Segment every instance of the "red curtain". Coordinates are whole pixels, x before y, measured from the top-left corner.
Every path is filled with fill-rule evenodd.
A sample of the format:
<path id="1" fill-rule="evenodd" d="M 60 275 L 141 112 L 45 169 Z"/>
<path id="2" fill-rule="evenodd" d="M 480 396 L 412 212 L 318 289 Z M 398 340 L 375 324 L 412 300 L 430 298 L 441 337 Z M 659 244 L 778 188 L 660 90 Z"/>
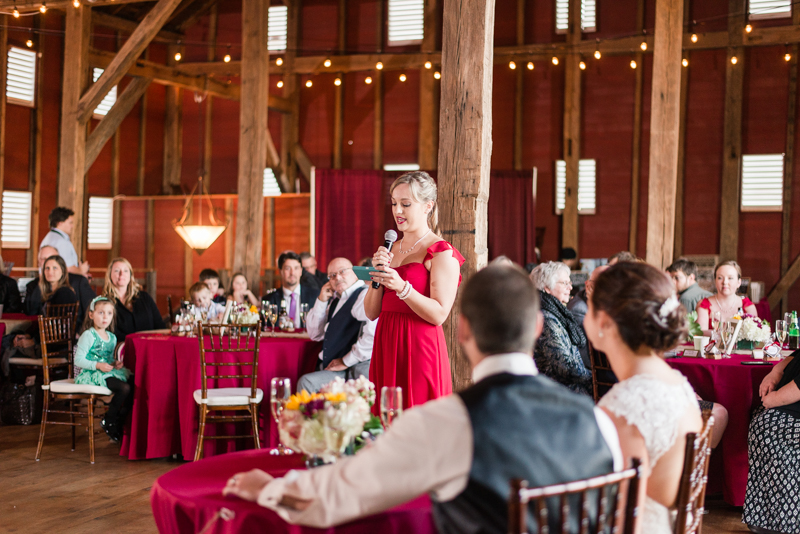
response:
<path id="1" fill-rule="evenodd" d="M 535 261 L 536 234 L 535 229 L 535 207 L 532 170 L 524 171 L 509 171 L 491 170 L 490 193 L 488 204 L 488 240 L 489 260 L 503 254 L 520 265 Z"/>

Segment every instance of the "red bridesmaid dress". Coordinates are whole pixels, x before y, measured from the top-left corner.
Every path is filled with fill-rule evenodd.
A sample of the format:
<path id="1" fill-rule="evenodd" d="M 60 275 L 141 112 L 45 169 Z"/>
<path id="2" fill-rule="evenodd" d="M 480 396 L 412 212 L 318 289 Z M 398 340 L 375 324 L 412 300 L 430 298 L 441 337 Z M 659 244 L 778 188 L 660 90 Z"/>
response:
<path id="1" fill-rule="evenodd" d="M 452 393 L 452 382 L 450 364 L 442 327 L 429 323 L 420 317 L 403 301 L 399 299 L 395 291 L 384 291 L 381 310 L 374 339 L 373 350 L 370 368 L 370 379 L 375 385 L 378 398 L 374 407 L 375 414 L 379 412 L 381 388 L 385 386 L 403 387 L 403 405 L 405 409 L 448 394 Z M 422 263 L 416 262 L 408 263 L 395 268 L 401 278 L 410 282 L 417 291 L 426 297 L 430 297 L 430 274 L 423 264 L 439 253 L 450 250 L 461 266 L 465 261 L 462 255 L 447 241 L 439 241 L 427 249 L 427 253 Z"/>

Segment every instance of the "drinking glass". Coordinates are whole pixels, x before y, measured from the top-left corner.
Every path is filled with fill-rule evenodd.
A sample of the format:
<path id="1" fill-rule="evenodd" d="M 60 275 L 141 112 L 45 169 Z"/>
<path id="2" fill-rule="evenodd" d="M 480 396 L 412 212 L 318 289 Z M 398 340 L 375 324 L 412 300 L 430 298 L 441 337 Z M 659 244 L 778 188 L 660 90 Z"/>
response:
<path id="1" fill-rule="evenodd" d="M 269 305 L 269 312 L 268 317 L 271 324 L 272 332 L 274 336 L 275 328 L 278 318 L 278 305 Z"/>
<path id="2" fill-rule="evenodd" d="M 385 428 L 388 429 L 391 425 L 403 412 L 402 387 L 395 387 L 383 386 L 381 393 L 381 405 L 380 407 L 381 419 Z"/>
<path id="3" fill-rule="evenodd" d="M 278 426 L 280 423 L 280 417 L 286 403 L 289 399 L 291 395 L 291 379 L 283 377 L 276 377 L 271 379 L 270 388 L 270 405 L 273 418 Z M 278 444 L 277 448 L 269 450 L 271 455 L 286 455 L 293 454 L 291 450 L 284 447 L 280 440 L 280 434 L 278 434 Z"/>
<path id="4" fill-rule="evenodd" d="M 301 303 L 300 308 L 300 314 L 301 326 L 302 328 L 306 328 L 306 319 L 308 311 L 308 304 L 304 303 Z"/>
<path id="5" fill-rule="evenodd" d="M 722 352 L 724 357 L 728 355 L 727 351 L 728 345 L 732 337 L 735 330 L 735 324 L 729 321 L 725 321 L 720 323 L 719 331 L 723 345 Z"/>
<path id="6" fill-rule="evenodd" d="M 719 340 L 719 332 L 721 320 L 721 312 L 719 311 L 712 312 L 710 317 L 711 323 L 711 327 L 715 335 L 715 339 Z"/>
<path id="7" fill-rule="evenodd" d="M 784 342 L 788 334 L 788 326 L 786 321 L 782 320 L 777 320 L 775 323 L 775 334 L 776 340 L 780 343 L 782 350 L 784 347 Z"/>

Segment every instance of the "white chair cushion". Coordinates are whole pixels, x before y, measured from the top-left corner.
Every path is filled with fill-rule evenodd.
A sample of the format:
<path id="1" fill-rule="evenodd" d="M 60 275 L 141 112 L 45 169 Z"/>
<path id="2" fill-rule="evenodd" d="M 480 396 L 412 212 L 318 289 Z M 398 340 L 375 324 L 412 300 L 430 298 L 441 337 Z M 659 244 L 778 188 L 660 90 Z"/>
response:
<path id="1" fill-rule="evenodd" d="M 194 399 L 197 404 L 207 404 L 210 406 L 242 406 L 250 404 L 250 397 L 251 389 L 246 387 L 240 387 L 238 388 L 219 388 L 207 390 L 207 399 L 202 399 L 202 390 L 195 390 L 193 394 Z M 263 398 L 263 391 L 257 388 L 255 402 L 260 403 Z"/>
<path id="2" fill-rule="evenodd" d="M 50 382 L 50 392 L 57 393 L 91 394 L 100 395 L 113 395 L 112 391 L 106 387 L 91 385 L 75 384 L 73 379 L 66 379 Z M 43 389 L 47 388 L 43 385 Z"/>
<path id="3" fill-rule="evenodd" d="M 43 366 L 43 359 L 39 358 L 39 359 L 19 357 L 9 358 L 9 364 L 33 366 Z M 67 362 L 66 358 L 50 358 L 49 361 L 50 364 L 66 364 Z"/>

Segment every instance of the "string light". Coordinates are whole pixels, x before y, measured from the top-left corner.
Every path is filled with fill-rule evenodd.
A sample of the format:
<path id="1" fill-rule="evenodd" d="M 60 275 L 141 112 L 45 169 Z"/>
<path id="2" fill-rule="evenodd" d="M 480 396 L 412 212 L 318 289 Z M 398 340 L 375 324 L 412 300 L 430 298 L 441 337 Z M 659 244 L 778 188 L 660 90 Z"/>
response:
<path id="1" fill-rule="evenodd" d="M 431 69 L 432 67 L 432 63 L 430 61 L 426 61 L 424 65 L 425 68 L 427 69 Z"/>
<path id="2" fill-rule="evenodd" d="M 371 84 L 372 82 L 372 78 L 368 76 L 365 79 L 365 83 L 367 84 Z"/>
<path id="3" fill-rule="evenodd" d="M 528 62 L 527 65 L 528 70 L 534 70 L 534 63 L 532 62 Z"/>
<path id="4" fill-rule="evenodd" d="M 594 53 L 594 55 L 595 59 L 599 60 L 601 58 L 601 54 L 599 48 L 599 42 L 600 44 L 599 38 L 596 42 L 596 49 Z"/>
<path id="5" fill-rule="evenodd" d="M 689 63 L 688 59 L 683 57 L 682 62 L 683 67 L 688 67 Z"/>
<path id="6" fill-rule="evenodd" d="M 751 24 L 747 24 L 745 28 L 746 33 L 751 33 L 753 29 Z"/>
<path id="7" fill-rule="evenodd" d="M 441 78 L 441 73 L 439 71 L 435 71 L 437 72 L 434 72 L 434 78 L 438 80 L 439 79 Z"/>
<path id="8" fill-rule="evenodd" d="M 738 58 L 736 56 L 732 56 L 730 60 L 733 65 L 736 65 L 738 61 Z"/>
<path id="9" fill-rule="evenodd" d="M 692 42 L 693 43 L 697 43 L 698 41 L 698 37 L 696 33 L 692 33 L 690 39 Z"/>
<path id="10" fill-rule="evenodd" d="M 20 16 L 20 14 L 15 4 L 13 11 L 13 15 L 15 18 L 19 18 Z"/>
<path id="11" fill-rule="evenodd" d="M 39 9 L 39 10 L 42 14 L 46 13 L 47 9 L 46 2 L 42 2 L 42 4 Z"/>
<path id="12" fill-rule="evenodd" d="M 312 87 L 313 83 L 310 79 L 306 81 L 305 86 L 309 88 Z"/>
<path id="13" fill-rule="evenodd" d="M 29 49 L 30 48 L 33 46 L 33 41 L 29 39 L 29 40 L 26 41 L 26 45 Z"/>
<path id="14" fill-rule="evenodd" d="M 784 58 L 786 62 L 790 62 L 792 57 L 790 53 L 787 52 L 784 57 Z"/>
<path id="15" fill-rule="evenodd" d="M 341 86 L 342 82 L 341 78 L 336 77 L 334 81 L 334 85 L 338 87 L 339 86 Z"/>
<path id="16" fill-rule="evenodd" d="M 555 56 L 553 56 L 551 60 L 553 65 L 558 65 L 559 63 L 559 61 L 557 57 Z"/>
<path id="17" fill-rule="evenodd" d="M 283 59 L 280 57 L 278 57 L 275 62 L 277 66 L 281 66 L 283 63 Z"/>
<path id="18" fill-rule="evenodd" d="M 180 52 L 176 52 L 174 56 L 175 61 L 179 61 L 178 62 L 182 59 L 182 55 Z"/>
<path id="19" fill-rule="evenodd" d="M 579 64 L 579 68 L 582 70 L 585 70 L 586 68 L 586 63 L 583 61 L 582 60 Z"/>
<path id="20" fill-rule="evenodd" d="M 516 63 L 514 61 L 510 61 L 509 64 L 509 68 L 513 70 L 517 69 L 516 68 Z"/>
<path id="21" fill-rule="evenodd" d="M 332 62 L 331 62 L 330 58 L 326 58 L 323 64 L 326 68 L 331 66 Z"/>
<path id="22" fill-rule="evenodd" d="M 636 69 L 637 68 L 637 64 L 635 60 L 631 60 L 630 65 L 630 66 L 632 69 Z"/>
<path id="23" fill-rule="evenodd" d="M 399 79 L 401 82 L 405 82 L 407 79 L 406 75 L 405 74 L 401 74 L 399 77 Z"/>
<path id="24" fill-rule="evenodd" d="M 73 5 L 75 8 L 79 8 L 81 4 L 80 5 L 80 0 L 73 0 Z"/>
<path id="25" fill-rule="evenodd" d="M 646 41 L 643 41 L 640 45 L 640 47 L 642 51 L 646 51 L 647 49 L 647 45 Z"/>
<path id="26" fill-rule="evenodd" d="M 277 85 L 278 88 L 282 88 L 284 86 L 284 82 L 281 80 L 279 80 L 276 85 Z"/>
<path id="27" fill-rule="evenodd" d="M 231 48 L 230 43 L 227 47 L 227 52 L 223 59 L 223 60 L 225 63 L 229 63 L 231 61 L 230 48 Z"/>
<path id="28" fill-rule="evenodd" d="M 383 68 L 383 63 L 379 61 L 379 62 L 376 63 L 376 67 L 374 67 L 378 70 L 382 70 Z"/>

